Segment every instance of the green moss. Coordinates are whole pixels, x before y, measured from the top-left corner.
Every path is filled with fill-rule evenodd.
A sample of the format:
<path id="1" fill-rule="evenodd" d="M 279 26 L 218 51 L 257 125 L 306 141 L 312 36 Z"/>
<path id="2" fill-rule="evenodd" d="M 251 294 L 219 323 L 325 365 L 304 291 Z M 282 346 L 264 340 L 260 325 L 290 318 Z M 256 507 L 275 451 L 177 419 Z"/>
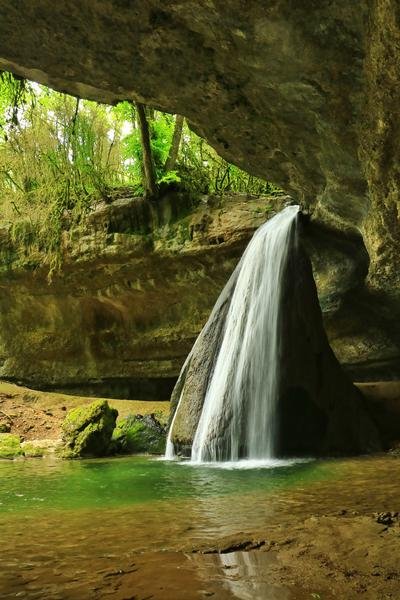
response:
<path id="1" fill-rule="evenodd" d="M 12 459 L 19 456 L 23 455 L 23 451 L 21 447 L 20 440 L 20 436 L 9 433 L 0 433 L 0 459 Z"/>
<path id="2" fill-rule="evenodd" d="M 62 425 L 64 446 L 61 452 L 61 456 L 65 458 L 75 458 L 87 456 L 104 456 L 110 453 L 110 444 L 118 413 L 116 409 L 111 408 L 106 400 L 98 400 L 86 406 L 79 407 L 70 411 L 67 415 Z"/>
<path id="3" fill-rule="evenodd" d="M 39 458 L 45 456 L 48 452 L 48 451 L 45 447 L 41 447 L 27 442 L 22 445 L 22 450 L 25 457 L 30 458 Z"/>
<path id="4" fill-rule="evenodd" d="M 114 432 L 113 439 L 115 452 L 120 453 L 128 453 L 132 454 L 137 453 L 163 454 L 165 449 L 166 435 L 165 429 L 153 414 L 144 416 L 138 415 L 132 415 L 119 422 L 117 427 Z"/>

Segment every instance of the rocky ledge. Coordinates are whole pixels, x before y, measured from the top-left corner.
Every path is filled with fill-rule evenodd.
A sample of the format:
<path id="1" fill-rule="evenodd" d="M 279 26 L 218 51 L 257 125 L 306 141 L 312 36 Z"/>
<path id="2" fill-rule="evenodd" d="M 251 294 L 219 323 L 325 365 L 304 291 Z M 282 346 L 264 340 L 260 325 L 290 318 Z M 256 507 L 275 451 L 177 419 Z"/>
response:
<path id="1" fill-rule="evenodd" d="M 5 231 L 0 242 L 0 377 L 42 388 L 68 389 L 76 393 L 91 393 L 114 397 L 167 399 L 183 362 L 217 298 L 255 229 L 290 200 L 287 196 L 251 197 L 245 195 L 192 197 L 174 192 L 155 205 L 140 198 L 122 197 L 111 203 L 102 203 L 87 217 L 84 227 L 63 233 L 63 269 L 49 282 L 45 257 L 16 244 Z M 373 302 L 364 284 L 369 259 L 360 236 L 343 234 L 306 222 L 303 232 L 312 258 L 319 296 L 330 341 L 339 361 L 347 367 L 355 379 L 377 379 L 376 370 L 382 379 L 394 372 L 399 349 L 395 339 L 394 315 L 384 314 L 377 296 Z"/>

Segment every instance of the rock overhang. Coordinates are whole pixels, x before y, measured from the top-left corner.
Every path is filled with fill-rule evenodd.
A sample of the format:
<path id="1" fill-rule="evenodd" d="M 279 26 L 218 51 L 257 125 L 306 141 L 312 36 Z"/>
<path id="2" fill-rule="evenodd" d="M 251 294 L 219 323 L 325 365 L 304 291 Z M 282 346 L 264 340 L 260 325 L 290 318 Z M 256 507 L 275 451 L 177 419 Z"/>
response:
<path id="1" fill-rule="evenodd" d="M 388 321 L 396 322 L 400 313 L 398 259 L 400 253 L 398 181 L 400 146 L 398 101 L 400 18 L 397 0 L 373 0 L 367 3 L 350 3 L 345 0 L 327 2 L 284 0 L 244 2 L 240 0 L 228 2 L 214 1 L 145 0 L 139 3 L 122 0 L 66 0 L 60 4 L 45 0 L 3 0 L 0 10 L 0 67 L 70 93 L 111 104 L 130 97 L 166 111 L 183 114 L 198 133 L 207 138 L 221 155 L 250 172 L 279 184 L 310 212 L 314 221 L 351 235 L 361 232 L 370 260 L 363 304 L 377 296 Z M 400 347 L 400 340 L 396 338 L 393 345 Z"/>

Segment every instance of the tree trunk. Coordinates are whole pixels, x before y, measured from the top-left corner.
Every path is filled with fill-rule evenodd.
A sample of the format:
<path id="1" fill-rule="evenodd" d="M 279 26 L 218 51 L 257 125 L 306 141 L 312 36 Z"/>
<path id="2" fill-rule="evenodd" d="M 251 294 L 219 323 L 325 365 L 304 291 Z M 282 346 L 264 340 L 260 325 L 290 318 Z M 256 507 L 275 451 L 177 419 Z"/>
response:
<path id="1" fill-rule="evenodd" d="M 144 105 L 140 103 L 136 103 L 136 106 L 140 131 L 142 146 L 143 157 L 144 185 L 146 195 L 155 198 L 158 192 L 158 188 L 156 183 L 156 179 L 154 166 L 152 156 L 149 128 Z"/>
<path id="2" fill-rule="evenodd" d="M 172 140 L 167 159 L 165 165 L 165 171 L 173 171 L 178 155 L 182 134 L 183 129 L 184 117 L 180 115 L 176 115 L 174 130 Z"/>

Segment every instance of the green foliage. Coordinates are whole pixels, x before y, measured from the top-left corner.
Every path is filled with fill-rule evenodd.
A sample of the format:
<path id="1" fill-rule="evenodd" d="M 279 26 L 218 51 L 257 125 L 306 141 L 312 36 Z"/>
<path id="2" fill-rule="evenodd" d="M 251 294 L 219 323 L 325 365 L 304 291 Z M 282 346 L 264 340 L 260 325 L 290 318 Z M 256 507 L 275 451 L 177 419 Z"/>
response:
<path id="1" fill-rule="evenodd" d="M 174 171 L 167 171 L 158 181 L 158 183 L 162 183 L 170 185 L 171 184 L 176 183 L 180 183 L 182 180 L 177 171 L 173 170 Z"/>
<path id="2" fill-rule="evenodd" d="M 24 455 L 20 444 L 20 436 L 9 433 L 0 433 L 0 459 L 12 459 Z"/>
<path id="3" fill-rule="evenodd" d="M 101 198 L 110 198 L 118 188 L 130 188 L 137 196 L 143 193 L 142 147 L 135 106 L 132 102 L 126 101 L 112 107 L 72 97 L 15 77 L 7 72 L 0 75 L 0 225 L 7 225 L 15 244 L 24 255 L 37 256 L 37 264 L 42 264 L 45 255 L 50 278 L 62 263 L 64 248 L 64 230 L 84 224 L 85 216 Z M 225 161 L 205 142 L 184 125 L 180 148 L 174 170 L 166 171 L 165 166 L 174 132 L 175 117 L 158 111 L 147 109 L 151 138 L 151 146 L 157 181 L 163 188 L 172 186 L 195 193 L 209 193 L 242 192 L 254 194 L 272 193 L 275 188 L 268 183 L 251 176 Z"/>
<path id="4" fill-rule="evenodd" d="M 19 124 L 19 108 L 27 102 L 29 95 L 32 95 L 32 88 L 26 80 L 18 78 L 7 72 L 0 72 L 0 134 L 3 138 L 7 139 L 7 129 L 18 126 Z"/>
<path id="5" fill-rule="evenodd" d="M 162 178 L 166 176 L 164 166 L 167 159 L 173 133 L 174 121 L 171 115 L 155 111 L 153 119 L 150 121 L 151 127 L 151 141 L 153 158 L 155 166 L 158 181 L 161 181 Z"/>
<path id="6" fill-rule="evenodd" d="M 271 194 L 281 192 L 280 188 L 268 182 L 253 176 L 243 171 L 234 165 L 230 164 L 217 154 L 215 150 L 202 139 L 190 130 L 187 124 L 185 124 L 181 149 L 178 165 L 178 171 L 184 187 L 189 190 L 201 193 L 226 193 Z"/>
<path id="7" fill-rule="evenodd" d="M 0 119 L 2 124 L 0 142 L 0 209 L 1 220 L 10 226 L 12 239 L 31 252 L 42 252 L 47 253 L 50 273 L 60 265 L 62 258 L 62 233 L 66 226 L 79 223 L 96 199 L 104 195 L 109 186 L 125 183 L 121 170 L 118 147 L 121 135 L 118 127 L 111 140 L 109 133 L 112 129 L 111 109 L 92 102 L 83 103 L 72 97 L 54 92 L 40 86 L 24 85 L 24 93 L 15 93 L 16 82 L 9 76 L 0 78 Z M 18 106 L 8 104 L 18 101 Z"/>
<path id="8" fill-rule="evenodd" d="M 136 110 L 133 104 L 128 102 L 124 102 L 117 105 L 114 113 L 131 125 L 131 131 L 125 135 L 122 141 L 122 157 L 126 169 L 130 176 L 130 184 L 134 186 L 137 190 L 142 192 L 142 170 L 143 154 L 139 128 L 137 122 Z M 165 172 L 164 166 L 166 161 L 173 133 L 174 121 L 171 115 L 166 114 L 156 111 L 148 111 L 148 116 L 150 128 L 152 155 L 158 184 L 159 183 L 169 183 L 172 181 L 178 181 L 178 178 Z"/>

